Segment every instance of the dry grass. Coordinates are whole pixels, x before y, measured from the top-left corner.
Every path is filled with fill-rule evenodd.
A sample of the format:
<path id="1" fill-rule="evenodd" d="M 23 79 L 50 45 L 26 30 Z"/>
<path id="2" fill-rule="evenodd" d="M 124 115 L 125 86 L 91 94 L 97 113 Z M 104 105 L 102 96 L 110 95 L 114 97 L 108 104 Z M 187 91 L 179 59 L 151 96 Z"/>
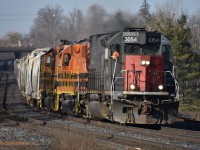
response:
<path id="1" fill-rule="evenodd" d="M 79 134 L 71 132 L 69 130 L 64 133 L 61 133 L 59 137 L 58 143 L 54 143 L 51 148 L 59 150 L 106 150 L 110 148 L 102 147 L 98 146 L 96 141 L 94 135 L 90 134 L 89 130 L 88 132 L 84 131 Z"/>

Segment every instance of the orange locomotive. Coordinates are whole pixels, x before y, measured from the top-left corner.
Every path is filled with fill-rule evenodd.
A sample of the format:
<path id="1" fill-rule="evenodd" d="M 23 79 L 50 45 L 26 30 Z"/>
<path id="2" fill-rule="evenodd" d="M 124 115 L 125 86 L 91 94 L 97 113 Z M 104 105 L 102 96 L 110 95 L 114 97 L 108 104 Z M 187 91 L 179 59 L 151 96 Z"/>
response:
<path id="1" fill-rule="evenodd" d="M 89 52 L 89 43 L 86 41 L 80 41 L 74 44 L 68 41 L 63 41 L 63 45 L 59 46 L 58 46 L 54 49 L 52 49 L 43 55 L 42 60 L 40 81 L 41 98 L 40 104 L 38 104 L 40 108 L 45 107 L 49 110 L 60 111 L 64 108 L 67 106 L 64 104 L 70 105 L 70 107 L 74 106 L 76 99 L 77 90 L 78 78 L 77 79 L 79 73 L 87 73 L 88 71 L 87 61 L 86 59 Z M 73 104 L 71 104 L 71 103 L 73 99 Z M 69 113 L 68 109 L 67 110 Z"/>

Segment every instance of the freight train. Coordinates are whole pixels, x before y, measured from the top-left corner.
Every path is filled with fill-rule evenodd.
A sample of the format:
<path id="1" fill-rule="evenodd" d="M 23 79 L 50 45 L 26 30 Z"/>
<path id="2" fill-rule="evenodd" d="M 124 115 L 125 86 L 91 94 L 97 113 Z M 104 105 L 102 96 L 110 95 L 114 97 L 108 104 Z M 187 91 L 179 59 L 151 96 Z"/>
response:
<path id="1" fill-rule="evenodd" d="M 122 31 L 108 33 L 89 36 L 89 40 L 83 40 L 76 42 L 71 42 L 66 40 L 62 40 L 62 44 L 58 46 L 51 48 L 36 49 L 27 56 L 17 60 L 14 63 L 17 82 L 23 98 L 31 105 L 35 105 L 39 108 L 83 117 L 84 118 L 101 119 L 124 124 L 169 124 L 174 122 L 178 113 L 179 102 L 178 93 L 178 84 L 173 74 L 172 45 L 169 39 L 158 31 L 153 32 L 147 31 L 143 28 L 127 28 Z"/>

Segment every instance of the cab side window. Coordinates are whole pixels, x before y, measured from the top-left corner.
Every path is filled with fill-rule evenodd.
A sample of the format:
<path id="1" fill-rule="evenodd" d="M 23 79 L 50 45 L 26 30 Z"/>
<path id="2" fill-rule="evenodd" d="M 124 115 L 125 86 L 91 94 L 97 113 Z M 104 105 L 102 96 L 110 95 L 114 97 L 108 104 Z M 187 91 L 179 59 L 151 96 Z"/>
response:
<path id="1" fill-rule="evenodd" d="M 164 58 L 164 70 L 167 71 L 171 71 L 171 73 L 173 68 L 172 59 L 172 53 L 171 46 L 166 44 L 167 45 L 163 45 L 162 48 L 162 55 Z"/>
<path id="2" fill-rule="evenodd" d="M 165 60 L 172 61 L 172 53 L 171 46 L 169 45 L 163 45 L 162 48 L 162 54 Z"/>
<path id="3" fill-rule="evenodd" d="M 46 66 L 49 67 L 51 66 L 52 61 L 52 57 L 51 56 L 47 56 L 46 59 Z"/>
<path id="4" fill-rule="evenodd" d="M 69 63 L 71 59 L 71 55 L 67 53 L 65 55 L 64 53 L 63 65 L 65 66 L 69 66 Z"/>

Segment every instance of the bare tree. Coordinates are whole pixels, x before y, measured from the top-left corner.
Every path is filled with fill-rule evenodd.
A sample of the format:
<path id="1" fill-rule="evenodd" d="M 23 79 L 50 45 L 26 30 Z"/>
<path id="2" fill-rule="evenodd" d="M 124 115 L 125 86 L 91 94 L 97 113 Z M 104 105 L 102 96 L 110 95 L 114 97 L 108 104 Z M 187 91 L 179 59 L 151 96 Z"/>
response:
<path id="1" fill-rule="evenodd" d="M 7 33 L 4 37 L 4 46 L 21 47 L 22 46 L 23 36 L 21 33 L 17 32 L 11 32 Z"/>
<path id="2" fill-rule="evenodd" d="M 55 45 L 59 38 L 58 35 L 59 26 L 60 26 L 62 22 L 63 14 L 62 16 L 63 11 L 60 6 L 57 5 L 53 7 L 52 7 L 48 5 L 47 6 L 39 10 L 37 14 L 37 18 L 35 19 L 34 24 L 31 29 L 31 37 L 33 40 L 33 44 L 38 47 L 51 46 L 55 46 Z"/>
<path id="3" fill-rule="evenodd" d="M 69 12 L 69 14 L 63 18 L 65 19 L 64 20 L 61 28 L 63 29 L 59 30 L 62 32 L 61 35 L 62 33 L 61 37 L 63 38 L 67 38 L 65 39 L 71 40 L 73 41 L 82 39 L 86 33 L 86 29 L 85 29 L 86 27 L 83 14 L 82 13 L 79 9 L 74 9 L 73 11 Z"/>
<path id="4" fill-rule="evenodd" d="M 121 30 L 124 28 L 134 24 L 135 20 L 133 15 L 120 11 L 120 10 L 113 14 L 109 14 L 105 11 L 103 7 L 96 4 L 89 6 L 86 16 L 82 14 L 81 10 L 75 9 L 67 14 L 66 16 L 62 16 L 62 9 L 58 6 L 53 7 L 47 6 L 39 10 L 37 17 L 34 22 L 34 24 L 31 29 L 31 36 L 33 45 L 36 47 L 52 46 L 61 39 L 65 39 L 74 41 L 76 40 L 80 40 L 84 38 L 89 38 L 90 35 L 108 32 L 116 30 Z"/>
<path id="5" fill-rule="evenodd" d="M 25 47 L 32 46 L 30 36 L 27 34 L 24 35 L 18 32 L 9 32 L 1 39 L 0 40 L 0 47 Z"/>

